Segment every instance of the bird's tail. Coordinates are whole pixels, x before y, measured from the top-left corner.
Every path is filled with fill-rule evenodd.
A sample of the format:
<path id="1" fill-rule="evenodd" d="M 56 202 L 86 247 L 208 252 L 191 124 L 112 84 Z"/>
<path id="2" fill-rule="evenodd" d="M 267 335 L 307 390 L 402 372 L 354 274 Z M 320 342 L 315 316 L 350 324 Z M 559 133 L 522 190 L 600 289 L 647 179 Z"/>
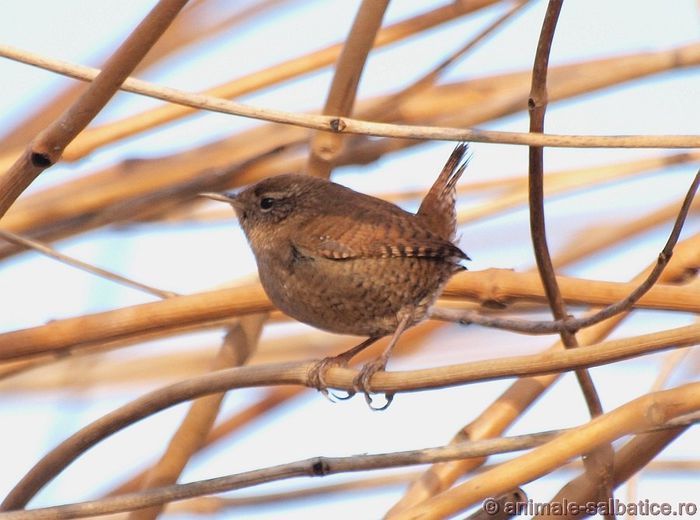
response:
<path id="1" fill-rule="evenodd" d="M 454 149 L 438 178 L 424 198 L 418 211 L 418 215 L 422 217 L 432 231 L 447 240 L 454 241 L 456 233 L 456 213 L 455 206 L 456 192 L 455 185 L 463 173 L 469 161 L 467 143 L 460 143 Z"/>

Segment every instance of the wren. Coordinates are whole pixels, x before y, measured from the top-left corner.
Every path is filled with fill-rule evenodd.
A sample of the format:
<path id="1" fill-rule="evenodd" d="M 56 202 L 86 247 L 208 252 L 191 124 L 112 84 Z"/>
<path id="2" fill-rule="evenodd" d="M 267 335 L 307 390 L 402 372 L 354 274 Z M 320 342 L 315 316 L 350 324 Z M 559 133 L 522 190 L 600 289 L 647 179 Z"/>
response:
<path id="1" fill-rule="evenodd" d="M 280 310 L 299 321 L 335 333 L 368 336 L 366 341 L 340 355 L 323 360 L 313 370 L 310 379 L 317 388 L 327 394 L 323 373 L 332 365 L 345 365 L 358 353 L 382 337 L 393 335 L 383 355 L 363 367 L 354 383 L 355 391 L 363 391 L 371 407 L 369 380 L 373 374 L 385 368 L 391 352 L 403 331 L 423 320 L 446 282 L 455 272 L 465 269 L 460 263 L 470 258 L 454 243 L 456 230 L 455 185 L 466 167 L 467 144 L 459 144 L 452 153 L 441 173 L 423 200 L 416 215 L 393 204 L 323 179 L 302 175 L 288 174 L 265 179 L 237 193 L 202 193 L 205 197 L 231 203 L 256 259 L 260 280 L 269 298 Z M 393 396 L 387 394 L 386 408 Z"/>

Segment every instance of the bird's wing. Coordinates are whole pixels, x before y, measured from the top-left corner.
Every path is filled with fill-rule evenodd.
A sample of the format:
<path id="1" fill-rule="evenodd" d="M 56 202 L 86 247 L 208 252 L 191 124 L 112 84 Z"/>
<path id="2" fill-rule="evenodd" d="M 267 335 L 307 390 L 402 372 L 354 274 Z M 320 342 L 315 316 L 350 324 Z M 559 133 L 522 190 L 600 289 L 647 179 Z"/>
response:
<path id="1" fill-rule="evenodd" d="M 406 222 L 399 224 L 393 222 L 380 225 L 347 218 L 335 219 L 331 217 L 316 225 L 313 231 L 306 229 L 296 235 L 292 240 L 295 247 L 306 256 L 318 256 L 338 260 L 366 258 L 415 257 L 432 258 L 450 258 L 457 262 L 468 257 L 457 246 L 426 230 Z"/>
<path id="2" fill-rule="evenodd" d="M 467 166 L 468 158 L 464 160 L 469 147 L 466 143 L 460 143 L 455 148 L 435 182 L 423 200 L 417 214 L 419 218 L 422 218 L 427 226 L 432 232 L 449 241 L 455 240 L 456 231 L 456 220 L 455 201 L 456 191 L 455 186 Z"/>

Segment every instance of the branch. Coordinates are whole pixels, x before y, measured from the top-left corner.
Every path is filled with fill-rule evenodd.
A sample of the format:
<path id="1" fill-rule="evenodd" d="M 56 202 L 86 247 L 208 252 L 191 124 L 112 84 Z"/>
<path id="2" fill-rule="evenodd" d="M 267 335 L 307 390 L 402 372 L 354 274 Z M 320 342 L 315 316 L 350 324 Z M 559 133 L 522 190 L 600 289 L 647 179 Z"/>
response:
<path id="1" fill-rule="evenodd" d="M 457 487 L 468 489 L 471 493 L 451 503 L 435 499 L 431 501 L 440 512 L 432 509 L 420 508 L 427 518 L 443 518 L 435 515 L 446 512 L 453 513 L 469 505 L 465 502 L 504 492 L 499 486 L 517 481 L 523 482 L 531 480 L 566 463 L 570 459 L 591 446 L 640 430 L 663 427 L 667 421 L 700 408 L 700 382 L 641 397 L 585 425 L 561 432 L 545 432 L 501 439 L 492 439 L 449 446 L 374 455 L 359 455 L 348 457 L 318 457 L 238 474 L 83 503 L 12 513 L 1 515 L 6 519 L 39 520 L 51 518 L 74 518 L 137 509 L 206 494 L 221 492 L 297 476 L 324 476 L 337 473 L 396 467 L 465 458 L 479 457 L 538 446 L 535 450 L 492 469 Z M 399 518 L 418 518 L 409 511 Z"/>
<path id="2" fill-rule="evenodd" d="M 505 319 L 483 316 L 476 312 L 450 309 L 433 309 L 430 313 L 430 318 L 469 324 L 473 323 L 489 327 L 531 334 L 543 334 L 557 332 L 561 334 L 572 334 L 581 329 L 594 325 L 632 308 L 658 281 L 673 254 L 673 250 L 678 240 L 700 182 L 700 171 L 699 169 L 684 200 L 669 237 L 657 260 L 656 264 L 643 282 L 638 286 L 626 297 L 586 317 L 577 319 L 570 316 L 552 321 L 537 321 Z M 564 305 L 552 267 L 551 278 L 557 286 L 557 293 Z"/>
<path id="3" fill-rule="evenodd" d="M 334 484 L 317 485 L 313 487 L 307 487 L 290 490 L 264 493 L 260 492 L 254 492 L 244 496 L 226 497 L 210 495 L 174 503 L 169 503 L 166 510 L 166 514 L 197 514 L 229 513 L 232 509 L 245 507 L 269 505 L 273 504 L 278 508 L 282 503 L 319 498 L 325 500 L 334 495 L 372 491 L 382 487 L 397 486 L 405 484 L 416 475 L 416 471 L 408 472 L 394 473 L 386 475 L 367 477 L 363 477 Z"/>
<path id="4" fill-rule="evenodd" d="M 540 477 L 561 466 L 573 457 L 580 456 L 630 433 L 660 424 L 674 417 L 697 410 L 700 406 L 700 383 L 693 383 L 670 390 L 644 395 L 569 432 L 564 433 L 548 443 L 460 484 L 420 505 L 399 513 L 395 516 L 396 520 L 420 519 L 424 520 L 441 519 L 461 511 L 480 500 L 503 492 Z"/>
<path id="5" fill-rule="evenodd" d="M 529 205 L 531 237 L 538 270 L 552 314 L 556 320 L 565 320 L 568 316 L 566 306 L 559 290 L 547 243 L 544 209 L 544 186 L 543 147 L 531 146 L 529 150 Z M 563 4 L 563 0 L 549 0 L 539 39 L 532 72 L 532 83 L 528 107 L 530 115 L 530 133 L 543 133 L 547 99 L 547 76 L 550 51 L 558 18 Z M 587 375 L 577 374 L 593 415 L 599 415 L 601 411 L 598 399 Z M 565 330 L 559 333 L 566 348 L 578 346 L 574 335 Z"/>
<path id="6" fill-rule="evenodd" d="M 141 489 L 154 488 L 176 483 L 186 465 L 193 455 L 203 446 L 220 410 L 221 405 L 226 394 L 218 393 L 197 399 L 191 404 L 190 409 L 172 438 L 161 458 L 149 471 L 141 483 Z M 212 365 L 211 372 L 233 367 L 245 365 L 252 353 L 256 350 L 261 331 L 267 318 L 263 313 L 242 318 L 230 327 L 223 343 Z M 154 519 L 162 512 L 162 507 L 157 506 L 130 513 L 129 520 L 147 520 Z"/>
<path id="7" fill-rule="evenodd" d="M 115 273 L 95 266 L 64 254 L 52 248 L 47 244 L 21 236 L 5 230 L 0 229 L 0 238 L 17 245 L 23 246 L 34 250 L 49 257 L 76 268 L 93 274 L 100 277 L 135 289 L 140 290 L 164 299 L 178 296 L 178 294 L 170 291 L 163 290 L 138 282 Z"/>
<path id="8" fill-rule="evenodd" d="M 66 146 L 79 134 L 107 103 L 184 6 L 188 0 L 160 0 L 159 2 L 108 60 L 101 71 L 87 89 L 65 112 L 34 139 L 15 163 L 0 180 L 0 219 L 18 197 L 41 173 L 59 160 Z"/>
<path id="9" fill-rule="evenodd" d="M 205 327 L 221 321 L 250 314 L 273 311 L 274 307 L 259 284 L 255 284 L 188 295 L 70 318 L 58 319 L 42 325 L 0 334 L 0 362 L 50 353 L 57 354 L 69 349 L 74 352 L 102 343 L 117 341 L 125 344 L 156 335 L 167 335 L 187 327 Z M 444 293 L 452 298 L 480 298 L 482 302 L 500 302 L 510 299 L 541 300 L 543 289 L 534 274 L 513 272 L 505 270 L 488 270 L 480 272 L 465 272 L 455 276 L 447 285 Z M 610 304 L 626 296 L 638 284 L 595 281 L 565 277 L 558 277 L 567 298 L 574 302 L 593 305 Z M 656 285 L 637 304 L 642 308 L 677 310 L 688 312 L 700 312 L 700 301 L 697 287 Z M 687 265 L 700 264 L 700 250 L 697 246 L 697 240 L 684 241 L 688 256 Z M 487 327 L 489 318 L 470 315 Z M 446 311 L 434 309 L 435 317 L 443 320 L 438 314 Z M 511 293 L 495 292 L 500 289 L 509 289 Z M 517 329 L 517 322 L 512 328 Z"/>
<path id="10" fill-rule="evenodd" d="M 307 376 L 318 361 L 310 361 L 262 365 L 227 369 L 185 380 L 151 392 L 103 416 L 65 440 L 45 456 L 27 473 L 6 498 L 2 505 L 3 510 L 22 508 L 44 486 L 81 454 L 103 439 L 132 424 L 161 410 L 191 399 L 232 389 L 268 385 L 314 385 Z M 667 331 L 600 343 L 579 349 L 474 362 L 430 369 L 396 372 L 379 372 L 372 377 L 372 388 L 377 392 L 400 392 L 439 388 L 474 382 L 518 376 L 544 374 L 583 367 L 595 366 L 671 348 L 682 348 L 700 343 L 700 323 Z M 328 370 L 325 379 L 330 387 L 351 392 L 358 370 L 334 367 Z"/>
<path id="11" fill-rule="evenodd" d="M 254 492 L 244 495 L 237 495 L 233 497 L 211 496 L 205 496 L 182 501 L 177 503 L 170 503 L 167 508 L 168 513 L 210 514 L 219 513 L 237 508 L 267 505 L 279 506 L 283 503 L 307 499 L 311 497 L 322 497 L 326 499 L 330 496 L 336 494 L 347 494 L 354 493 L 391 486 L 405 485 L 420 474 L 416 471 L 406 471 L 398 473 L 394 472 L 386 475 L 363 477 L 356 479 L 348 479 L 336 484 L 321 484 L 311 487 L 302 487 L 280 492 Z M 700 465 L 697 460 L 654 460 L 644 470 L 649 471 L 666 473 L 670 476 L 677 471 L 696 471 L 700 469 Z M 577 468 L 578 464 L 570 463 L 561 468 L 565 471 L 571 471 Z M 484 466 L 484 471 L 492 468 Z"/>
<path id="12" fill-rule="evenodd" d="M 356 119 L 296 113 L 250 106 L 202 94 L 195 94 L 172 88 L 159 86 L 132 78 L 125 82 L 121 89 L 188 107 L 273 122 L 332 132 L 410 139 L 480 142 L 532 146 L 583 148 L 700 148 L 700 135 L 616 135 L 606 136 L 546 134 L 509 132 L 434 126 L 402 125 L 365 121 Z M 32 64 L 40 64 L 44 68 L 82 80 L 89 81 L 98 73 L 97 69 L 70 64 L 56 60 L 48 60 L 40 56 L 0 44 L 0 56 Z"/>
<path id="13" fill-rule="evenodd" d="M 248 487 L 262 483 L 300 476 L 326 476 L 331 474 L 400 467 L 477 456 L 483 456 L 522 450 L 542 445 L 567 430 L 560 430 L 466 443 L 455 445 L 370 455 L 358 455 L 343 457 L 318 457 L 242 473 L 174 486 L 161 487 L 140 493 L 132 493 L 81 503 L 37 509 L 32 511 L 0 513 L 0 518 L 9 520 L 20 515 L 24 520 L 35 520 L 53 518 L 74 518 L 157 506 L 176 500 Z"/>
<path id="14" fill-rule="evenodd" d="M 338 117 L 351 115 L 355 101 L 357 89 L 366 60 L 373 45 L 390 0 L 363 0 L 357 14 L 338 61 L 329 93 L 322 114 Z M 322 132 L 316 132 L 310 138 L 310 153 L 307 164 L 307 173 L 318 177 L 329 178 L 335 160 L 341 151 L 343 138 L 342 134 Z"/>
<path id="15" fill-rule="evenodd" d="M 555 320 L 564 320 L 568 318 L 567 309 L 558 286 L 547 242 L 544 208 L 544 151 L 542 147 L 529 146 L 529 201 L 530 229 L 537 267 L 543 284 L 549 305 Z M 530 133 L 544 133 L 545 116 L 547 105 L 547 77 L 550 51 L 563 0 L 549 0 L 539 39 L 533 66 L 531 91 L 528 103 L 530 119 Z M 583 459 L 587 466 L 587 472 L 593 480 L 598 476 L 601 481 L 601 490 L 611 499 L 610 478 L 613 450 L 612 445 L 602 446 Z M 599 396 L 589 372 L 584 369 L 576 370 L 576 377 L 592 418 L 604 413 Z M 575 334 L 566 329 L 559 332 L 563 345 L 567 348 L 575 348 L 579 346 Z"/>

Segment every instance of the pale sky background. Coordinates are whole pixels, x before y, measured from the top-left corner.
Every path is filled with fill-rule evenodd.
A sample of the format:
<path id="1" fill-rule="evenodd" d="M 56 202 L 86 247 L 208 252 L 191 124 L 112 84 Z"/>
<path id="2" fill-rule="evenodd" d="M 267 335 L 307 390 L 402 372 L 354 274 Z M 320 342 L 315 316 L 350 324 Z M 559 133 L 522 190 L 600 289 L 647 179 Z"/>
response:
<path id="1" fill-rule="evenodd" d="M 224 475 L 319 455 L 335 456 L 440 446 L 503 391 L 511 381 L 498 381 L 398 396 L 386 413 L 370 413 L 362 398 L 333 405 L 312 392 L 277 410 L 267 423 L 256 423 L 237 436 L 237 443 L 208 450 L 186 469 L 181 482 Z M 229 222 L 182 227 L 146 226 L 126 231 L 103 230 L 59 243 L 61 251 L 161 288 L 188 293 L 207 289 L 254 271 L 254 262 L 233 217 Z M 347 34 L 359 0 L 316 0 L 289 4 L 230 34 L 224 33 L 162 63 L 139 77 L 193 92 L 335 42 Z M 551 65 L 616 54 L 663 49 L 698 41 L 699 7 L 695 0 L 569 0 L 564 6 L 553 47 Z M 700 75 L 696 68 L 650 78 L 552 105 L 548 110 L 546 128 L 551 133 L 602 134 L 697 134 L 700 117 Z M 0 18 L 0 43 L 95 67 L 124 38 L 155 2 L 106 0 L 8 0 Z M 0 397 L 0 494 L 4 496 L 40 455 L 87 423 L 144 392 L 149 388 L 89 389 L 74 395 L 14 393 L 2 386 Z M 90 276 L 32 253 L 4 261 L 0 273 L 0 332 L 41 324 L 49 320 L 149 301 L 153 298 Z M 568 237 L 590 224 L 628 218 L 663 205 L 685 193 L 697 166 L 690 164 L 574 196 L 555 198 L 547 207 L 552 250 L 565 246 Z M 110 476 L 125 477 L 132 466 L 157 456 L 187 408 L 180 405 L 121 432 L 81 457 L 31 503 L 35 506 L 94 498 L 95 487 L 110 489 Z M 426 35 L 375 52 L 366 68 L 360 88 L 360 97 L 394 91 L 437 63 L 502 12 L 497 6 L 429 31 Z M 125 159 L 166 155 L 257 124 L 253 121 L 217 114 L 202 114 L 98 152 L 77 164 L 57 166 L 47 171 L 31 189 L 38 189 Z M 442 81 L 530 68 L 546 2 L 538 1 L 455 66 Z M 433 336 L 426 348 L 407 359 L 391 360 L 389 369 L 415 368 L 539 350 L 553 341 L 547 338 L 511 337 L 493 331 L 453 328 Z M 367 166 L 338 169 L 333 179 L 362 191 L 379 193 L 407 186 L 428 188 L 454 145 L 435 141 Z M 496 267 L 524 269 L 532 266 L 526 210 L 522 209 L 463 228 L 461 246 L 474 259 L 469 269 Z M 11 126 L 18 117 L 72 81 L 0 58 L 0 131 Z M 515 434 L 577 425 L 588 419 L 574 376 L 566 375 L 508 432 Z M 567 274 L 623 281 L 654 259 L 668 235 L 668 225 L 605 256 L 567 268 Z M 401 487 L 374 492 L 284 505 L 284 518 L 377 518 L 401 495 Z M 607 411 L 648 391 L 663 355 L 656 355 L 591 370 Z M 318 109 L 323 103 L 332 72 L 328 69 L 239 101 L 260 106 L 290 110 Z M 527 148 L 474 144 L 467 177 L 473 180 L 524 174 Z M 698 501 L 697 476 L 679 475 L 678 479 L 650 472 L 642 477 L 637 496 L 659 502 Z M 655 155 L 659 151 L 599 150 L 547 150 L 546 168 L 553 170 Z M 692 323 L 692 317 L 640 311 L 612 336 L 619 337 Z M 135 113 L 161 102 L 121 93 L 97 119 L 98 124 Z M 150 343 L 153 353 L 199 344 L 217 347 L 221 330 Z M 385 25 L 444 3 L 413 0 L 394 0 L 384 21 Z M 700 452 L 697 427 L 675 442 L 661 457 L 698 459 Z M 525 488 L 532 500 L 547 501 L 573 474 L 567 473 L 533 482 Z M 526 131 L 528 117 L 523 112 L 483 128 Z M 244 405 L 257 391 L 248 389 L 228 398 L 224 407 L 230 411 Z M 240 511 L 243 518 L 279 519 L 279 510 L 263 508 Z M 297 479 L 244 491 L 269 491 L 319 483 Z M 697 217 L 689 221 L 683 237 L 700 230 Z M 285 333 L 278 327 L 270 327 L 265 336 Z M 342 476 L 326 478 L 327 483 L 344 480 Z M 459 204 L 469 205 L 479 201 L 464 198 Z M 131 356 L 128 348 L 113 355 Z M 496 352 L 476 345 L 495 345 Z"/>

